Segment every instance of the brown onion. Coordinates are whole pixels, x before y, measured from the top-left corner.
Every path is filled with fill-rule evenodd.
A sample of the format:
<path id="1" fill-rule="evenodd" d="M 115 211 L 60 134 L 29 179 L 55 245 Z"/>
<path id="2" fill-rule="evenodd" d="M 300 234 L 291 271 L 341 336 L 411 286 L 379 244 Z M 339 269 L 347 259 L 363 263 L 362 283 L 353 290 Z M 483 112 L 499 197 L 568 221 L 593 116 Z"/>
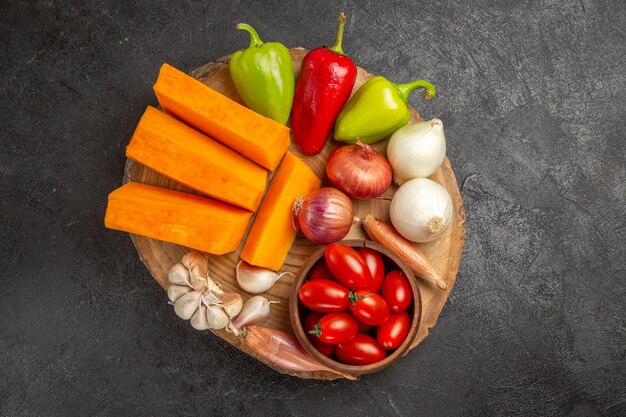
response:
<path id="1" fill-rule="evenodd" d="M 385 192 L 392 180 L 392 172 L 390 164 L 384 156 L 373 150 L 369 145 L 361 143 L 357 138 L 356 144 L 341 147 L 332 152 L 327 161 L 326 170 L 327 175 L 333 185 L 352 197 L 361 199 L 374 198 Z"/>
<path id="2" fill-rule="evenodd" d="M 295 200 L 292 211 L 298 220 L 299 225 L 304 235 L 313 242 L 319 244 L 327 244 L 339 241 L 346 236 L 352 224 L 359 221 L 355 218 L 352 203 L 349 197 L 342 192 L 334 188 L 328 187 L 324 187 Z"/>

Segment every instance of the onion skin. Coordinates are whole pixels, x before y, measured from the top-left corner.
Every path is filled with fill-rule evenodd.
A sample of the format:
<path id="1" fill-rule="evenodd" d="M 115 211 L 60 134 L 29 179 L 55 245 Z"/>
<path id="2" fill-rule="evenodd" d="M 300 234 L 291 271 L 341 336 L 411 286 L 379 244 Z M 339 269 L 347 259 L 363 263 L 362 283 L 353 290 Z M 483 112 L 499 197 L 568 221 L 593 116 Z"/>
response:
<path id="1" fill-rule="evenodd" d="M 362 199 L 375 198 L 385 192 L 391 183 L 392 177 L 392 170 L 390 164 L 384 156 L 375 151 L 368 145 L 357 140 L 355 145 L 342 146 L 334 150 L 328 158 L 326 169 L 327 176 L 333 185 L 351 197 Z"/>
<path id="2" fill-rule="evenodd" d="M 348 233 L 353 223 L 359 220 L 355 218 L 352 202 L 344 193 L 334 188 L 328 187 L 323 187 L 303 197 L 299 197 L 294 203 L 293 212 L 303 233 L 308 239 L 317 244 L 327 244 L 336 242 L 342 240 Z"/>
<path id="3" fill-rule="evenodd" d="M 445 281 L 435 270 L 433 266 L 421 249 L 398 233 L 393 227 L 377 219 L 369 214 L 362 222 L 366 231 L 372 240 L 384 246 L 394 253 L 404 261 L 418 277 L 434 283 L 439 288 L 443 290 L 447 290 L 447 285 Z"/>

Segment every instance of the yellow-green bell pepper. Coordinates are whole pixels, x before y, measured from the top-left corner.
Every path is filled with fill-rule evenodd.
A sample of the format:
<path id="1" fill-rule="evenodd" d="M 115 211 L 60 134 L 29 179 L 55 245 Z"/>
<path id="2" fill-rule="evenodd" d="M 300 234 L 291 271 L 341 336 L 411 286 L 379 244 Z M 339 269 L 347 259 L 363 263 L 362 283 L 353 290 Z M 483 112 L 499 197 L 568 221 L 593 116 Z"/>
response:
<path id="1" fill-rule="evenodd" d="M 263 43 L 252 26 L 241 23 L 236 25 L 236 29 L 248 31 L 250 38 L 250 46 L 246 49 L 235 52 L 230 61 L 230 71 L 231 77 L 239 94 L 247 106 L 253 110 L 280 123 L 284 124 L 288 121 L 293 101 L 295 80 L 290 52 L 283 44 L 276 42 Z"/>
<path id="2" fill-rule="evenodd" d="M 337 119 L 334 132 L 334 138 L 339 141 L 349 143 L 355 143 L 357 138 L 363 143 L 370 144 L 386 138 L 408 122 L 410 118 L 410 112 L 408 106 L 408 98 L 411 92 L 418 88 L 422 88 L 426 90 L 423 95 L 424 100 L 428 101 L 434 98 L 436 94 L 436 89 L 431 83 L 425 80 L 418 80 L 405 84 L 395 84 L 380 75 L 370 79 L 362 85 L 344 107 Z"/>

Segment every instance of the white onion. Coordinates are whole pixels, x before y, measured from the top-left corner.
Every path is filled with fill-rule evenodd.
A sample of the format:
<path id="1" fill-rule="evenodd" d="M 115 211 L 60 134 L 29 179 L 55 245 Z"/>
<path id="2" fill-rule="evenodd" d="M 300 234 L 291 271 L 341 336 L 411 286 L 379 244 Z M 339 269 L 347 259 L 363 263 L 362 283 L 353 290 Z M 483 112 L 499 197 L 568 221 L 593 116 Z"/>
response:
<path id="1" fill-rule="evenodd" d="M 400 185 L 414 178 L 425 178 L 435 173 L 445 159 L 446 151 L 446 144 L 442 121 L 438 119 L 420 122 L 405 126 L 397 130 L 390 139 L 387 150 L 387 156 L 392 168 L 395 182 Z"/>
<path id="2" fill-rule="evenodd" d="M 393 198 L 390 209 L 390 216 L 392 224 L 401 235 L 412 242 L 428 242 L 434 240 L 444 232 L 452 220 L 452 203 L 450 195 L 444 187 L 427 178 L 416 178 L 405 183 L 398 189 Z"/>

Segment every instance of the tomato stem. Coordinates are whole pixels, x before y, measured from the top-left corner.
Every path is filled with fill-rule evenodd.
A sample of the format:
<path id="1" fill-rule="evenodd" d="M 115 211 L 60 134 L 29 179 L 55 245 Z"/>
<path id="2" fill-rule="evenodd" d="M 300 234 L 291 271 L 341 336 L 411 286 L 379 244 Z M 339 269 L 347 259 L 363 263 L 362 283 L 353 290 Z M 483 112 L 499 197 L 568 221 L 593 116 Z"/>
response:
<path id="1" fill-rule="evenodd" d="M 357 291 L 351 290 L 348 297 L 350 303 L 355 304 L 361 299 L 366 298 L 370 296 L 369 294 L 365 295 L 360 295 L 355 292 Z"/>
<path id="2" fill-rule="evenodd" d="M 317 337 L 321 336 L 322 332 L 322 327 L 320 324 L 316 324 L 313 329 L 314 330 L 309 331 L 308 333 L 313 335 Z"/>

